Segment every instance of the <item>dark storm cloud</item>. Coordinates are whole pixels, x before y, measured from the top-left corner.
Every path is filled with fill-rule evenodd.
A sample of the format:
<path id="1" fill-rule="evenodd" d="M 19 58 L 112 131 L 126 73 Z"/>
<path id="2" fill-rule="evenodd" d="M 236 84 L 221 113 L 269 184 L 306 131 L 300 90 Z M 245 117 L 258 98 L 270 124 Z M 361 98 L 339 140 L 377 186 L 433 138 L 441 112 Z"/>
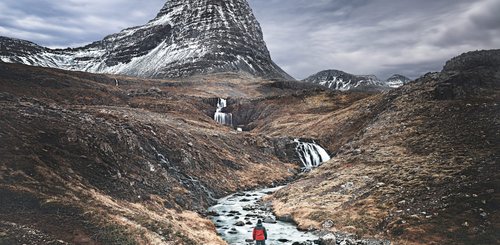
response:
<path id="1" fill-rule="evenodd" d="M 479 49 L 500 48 L 500 0 L 422 0 L 418 1 L 408 0 L 248 0 L 263 29 L 265 38 L 274 60 L 293 76 L 300 79 L 324 69 L 338 69 L 357 74 L 376 74 L 384 79 L 394 73 L 400 73 L 415 78 L 427 72 L 440 70 L 446 60 L 463 52 Z M 137 0 L 68 0 L 64 1 L 42 0 L 1 0 L 0 5 L 0 35 L 30 40 L 43 45 L 62 47 L 75 46 L 97 40 L 107 35 L 128 27 L 143 24 L 154 17 L 166 0 L 141 1 Z"/>
<path id="2" fill-rule="evenodd" d="M 0 5 L 0 35 L 15 37 L 32 41 L 42 45 L 61 47 L 76 46 L 94 41 L 125 28 L 141 24 L 154 17 L 158 11 L 164 4 L 164 0 L 151 0 L 147 1 L 133 0 L 66 0 L 62 1 L 44 0 L 1 0 Z"/>
<path id="3" fill-rule="evenodd" d="M 357 74 L 376 74 L 384 79 L 394 73 L 400 73 L 415 78 L 429 71 L 439 71 L 447 59 L 469 50 L 500 48 L 500 0 L 481 0 L 477 1 L 461 0 L 422 0 L 418 1 L 400 0 L 380 0 L 374 1 L 358 0 L 354 1 L 334 0 L 289 0 L 285 1 L 271 0 L 249 0 L 254 7 L 254 12 L 262 24 L 266 41 L 276 62 L 297 78 L 303 78 L 322 69 L 338 69 Z"/>

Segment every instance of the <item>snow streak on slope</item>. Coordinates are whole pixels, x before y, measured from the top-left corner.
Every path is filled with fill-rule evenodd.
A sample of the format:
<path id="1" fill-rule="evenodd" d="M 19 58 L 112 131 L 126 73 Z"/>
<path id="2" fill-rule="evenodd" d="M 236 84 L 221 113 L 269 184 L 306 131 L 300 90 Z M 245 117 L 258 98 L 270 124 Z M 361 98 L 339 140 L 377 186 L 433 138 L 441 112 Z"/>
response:
<path id="1" fill-rule="evenodd" d="M 388 89 L 395 88 L 402 86 L 411 80 L 401 75 L 394 75 L 387 80 L 383 81 L 373 75 L 355 75 L 347 73 L 342 71 L 336 70 L 325 70 L 311 76 L 303 80 L 305 81 L 318 84 L 334 90 L 346 91 L 349 90 L 384 90 Z"/>
<path id="2" fill-rule="evenodd" d="M 10 38 L 0 37 L 0 59 L 5 62 L 21 63 L 33 65 L 99 73 L 110 73 L 159 78 L 170 77 L 179 77 L 205 73 L 222 72 L 246 72 L 258 76 L 287 79 L 293 79 L 276 65 L 272 60 L 265 44 L 260 26 L 246 0 L 169 0 L 154 19 L 142 26 L 129 28 L 81 48 L 57 50 L 45 48 L 29 42 Z"/>

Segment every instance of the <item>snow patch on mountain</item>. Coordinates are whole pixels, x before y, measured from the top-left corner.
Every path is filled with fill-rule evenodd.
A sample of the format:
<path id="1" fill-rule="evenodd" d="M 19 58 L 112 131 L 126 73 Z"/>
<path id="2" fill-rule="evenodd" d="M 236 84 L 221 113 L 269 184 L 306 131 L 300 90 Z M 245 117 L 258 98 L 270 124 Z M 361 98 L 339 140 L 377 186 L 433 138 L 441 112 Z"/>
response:
<path id="1" fill-rule="evenodd" d="M 385 90 L 402 86 L 411 80 L 401 75 L 395 75 L 385 81 L 380 80 L 379 78 L 374 75 L 355 75 L 338 70 L 325 70 L 308 77 L 302 81 L 318 84 L 333 90 L 347 91 L 348 90 Z"/>
<path id="2" fill-rule="evenodd" d="M 67 49 L 49 49 L 30 42 L 11 38 L 0 37 L 0 58 L 3 62 L 20 63 L 32 65 L 98 73 L 109 73 L 158 78 L 191 76 L 189 75 L 219 72 L 244 72 L 263 77 L 287 79 L 293 79 L 272 61 L 269 52 L 263 39 L 262 31 L 246 0 L 169 0 L 160 11 L 157 17 L 142 26 L 129 28 L 81 48 Z"/>

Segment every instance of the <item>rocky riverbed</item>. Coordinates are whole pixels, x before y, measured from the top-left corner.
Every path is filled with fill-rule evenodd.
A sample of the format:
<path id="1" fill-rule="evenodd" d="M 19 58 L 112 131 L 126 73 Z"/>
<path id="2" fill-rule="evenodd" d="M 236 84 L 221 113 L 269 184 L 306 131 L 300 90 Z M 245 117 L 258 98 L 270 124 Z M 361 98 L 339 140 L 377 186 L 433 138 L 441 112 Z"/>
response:
<path id="1" fill-rule="evenodd" d="M 252 240 L 252 231 L 258 219 L 262 220 L 267 230 L 268 236 L 267 244 L 300 245 L 310 245 L 314 244 L 327 245 L 381 245 L 390 244 L 390 241 L 385 241 L 366 239 L 357 239 L 353 236 L 339 233 L 334 234 L 321 231 L 304 231 L 298 230 L 296 225 L 292 222 L 278 220 L 272 212 L 271 204 L 263 201 L 263 197 L 275 192 L 284 187 L 267 188 L 237 193 L 218 200 L 218 204 L 209 208 L 209 215 L 216 226 L 219 234 L 226 242 L 232 245 L 246 245 L 255 244 Z"/>
<path id="2" fill-rule="evenodd" d="M 263 202 L 262 197 L 272 193 L 283 187 L 270 188 L 237 193 L 219 200 L 217 205 L 213 206 L 209 209 L 213 221 L 216 226 L 218 231 L 222 238 L 230 244 L 252 244 L 252 229 L 256 224 L 258 219 L 264 220 L 263 221 L 268 233 L 268 244 L 292 244 L 295 242 L 311 242 L 319 239 L 319 235 L 309 232 L 298 231 L 296 227 L 293 223 L 277 220 L 273 214 L 271 208 L 268 203 Z"/>

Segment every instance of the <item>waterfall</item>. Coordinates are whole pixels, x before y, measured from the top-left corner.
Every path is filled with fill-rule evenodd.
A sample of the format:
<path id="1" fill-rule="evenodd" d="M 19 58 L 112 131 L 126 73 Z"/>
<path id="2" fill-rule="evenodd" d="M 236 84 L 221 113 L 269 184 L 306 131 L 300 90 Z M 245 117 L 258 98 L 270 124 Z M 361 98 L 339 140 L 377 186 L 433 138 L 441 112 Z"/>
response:
<path id="1" fill-rule="evenodd" d="M 223 109 L 227 107 L 227 100 L 225 99 L 220 98 L 218 99 L 217 108 L 214 116 L 214 120 L 221 124 L 226 125 L 228 125 L 233 126 L 232 115 L 231 113 L 226 113 L 222 112 Z"/>
<path id="2" fill-rule="evenodd" d="M 322 163 L 329 160 L 331 158 L 324 148 L 314 143 L 300 142 L 297 138 L 293 141 L 297 143 L 296 151 L 302 163 L 305 170 L 309 170 L 315 167 L 318 167 Z"/>

